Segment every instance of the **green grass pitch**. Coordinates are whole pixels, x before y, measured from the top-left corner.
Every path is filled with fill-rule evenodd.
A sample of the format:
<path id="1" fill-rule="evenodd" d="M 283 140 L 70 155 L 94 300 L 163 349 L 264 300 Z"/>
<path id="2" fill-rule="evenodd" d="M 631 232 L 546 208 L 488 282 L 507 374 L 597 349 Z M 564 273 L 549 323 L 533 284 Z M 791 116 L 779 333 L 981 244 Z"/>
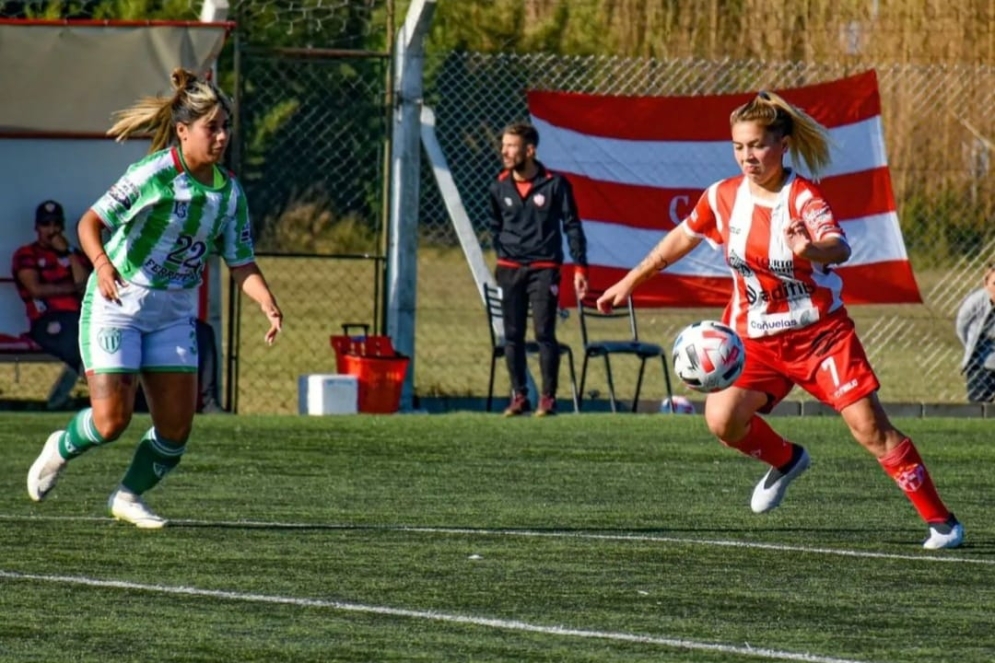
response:
<path id="1" fill-rule="evenodd" d="M 162 531 L 142 531 L 107 519 L 104 502 L 122 474 L 148 419 L 137 418 L 125 438 L 73 461 L 47 502 L 31 504 L 24 488 L 26 471 L 51 430 L 66 423 L 67 415 L 2 414 L 0 429 L 0 661 L 363 661 L 737 662 L 741 661 L 990 662 L 995 654 L 995 525 L 992 520 L 994 452 L 990 421 L 925 418 L 898 422 L 917 441 L 943 496 L 967 527 L 966 546 L 958 551 L 922 551 L 926 530 L 897 488 L 850 438 L 839 418 L 774 418 L 774 427 L 810 449 L 813 469 L 791 487 L 782 508 L 760 517 L 749 512 L 749 496 L 764 467 L 712 440 L 700 416 L 586 414 L 510 420 L 478 414 L 329 417 L 199 417 L 184 462 L 147 500 L 173 522 Z"/>

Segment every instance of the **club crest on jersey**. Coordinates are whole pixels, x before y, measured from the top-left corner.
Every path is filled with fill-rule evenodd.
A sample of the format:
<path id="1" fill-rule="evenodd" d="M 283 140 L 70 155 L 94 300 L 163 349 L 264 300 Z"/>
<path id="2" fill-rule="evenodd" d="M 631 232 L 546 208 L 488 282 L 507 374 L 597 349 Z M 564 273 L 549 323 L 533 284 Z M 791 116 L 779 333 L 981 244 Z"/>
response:
<path id="1" fill-rule="evenodd" d="M 534 203 L 538 207 L 542 207 L 546 200 L 545 196 L 542 194 L 536 194 L 533 198 Z"/>
<path id="2" fill-rule="evenodd" d="M 122 337 L 121 330 L 117 328 L 103 328 L 98 331 L 97 338 L 98 345 L 106 352 L 110 354 L 114 354 L 120 349 Z"/>

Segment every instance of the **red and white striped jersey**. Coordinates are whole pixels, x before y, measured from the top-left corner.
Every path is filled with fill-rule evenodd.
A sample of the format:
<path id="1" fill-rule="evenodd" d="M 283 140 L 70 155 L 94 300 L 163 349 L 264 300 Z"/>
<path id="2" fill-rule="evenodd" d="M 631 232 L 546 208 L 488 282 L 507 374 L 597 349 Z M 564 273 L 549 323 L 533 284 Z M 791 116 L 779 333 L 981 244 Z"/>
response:
<path id="1" fill-rule="evenodd" d="M 742 336 L 752 338 L 774 335 L 808 326 L 843 306 L 841 298 L 842 278 L 826 265 L 809 261 L 794 255 L 787 244 L 784 230 L 793 219 L 802 219 L 814 241 L 833 237 L 846 238 L 843 231 L 816 185 L 791 172 L 774 202 L 755 199 L 751 193 L 748 180 L 742 175 L 716 182 L 703 193 L 690 216 L 680 224 L 686 234 L 705 239 L 714 246 L 722 245 L 734 282 L 732 297 L 725 310 L 724 320 Z"/>

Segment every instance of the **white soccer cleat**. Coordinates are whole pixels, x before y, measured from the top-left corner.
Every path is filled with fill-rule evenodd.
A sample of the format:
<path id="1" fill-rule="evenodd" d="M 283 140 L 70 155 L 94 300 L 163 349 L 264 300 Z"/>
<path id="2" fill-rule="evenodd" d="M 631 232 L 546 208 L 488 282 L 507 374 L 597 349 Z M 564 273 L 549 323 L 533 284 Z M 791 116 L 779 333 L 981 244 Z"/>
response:
<path id="1" fill-rule="evenodd" d="M 957 548 L 962 544 L 964 536 L 964 531 L 963 527 L 952 514 L 945 523 L 932 523 L 929 525 L 930 535 L 923 543 L 923 548 L 932 550 L 939 549 Z"/>
<path id="2" fill-rule="evenodd" d="M 47 439 L 42 451 L 30 468 L 27 477 L 27 489 L 30 499 L 36 502 L 42 501 L 55 486 L 61 473 L 68 462 L 62 458 L 59 452 L 59 442 L 64 431 L 60 430 L 51 433 Z"/>
<path id="3" fill-rule="evenodd" d="M 790 468 L 785 473 L 772 467 L 754 489 L 751 501 L 751 510 L 757 514 L 770 511 L 779 506 L 790 483 L 807 470 L 810 464 L 810 458 L 805 448 L 801 448 L 801 453 Z"/>
<path id="4" fill-rule="evenodd" d="M 155 514 L 147 505 L 140 496 L 122 487 L 120 487 L 109 496 L 108 505 L 109 512 L 115 519 L 130 523 L 141 529 L 158 529 L 166 526 L 167 520 Z"/>

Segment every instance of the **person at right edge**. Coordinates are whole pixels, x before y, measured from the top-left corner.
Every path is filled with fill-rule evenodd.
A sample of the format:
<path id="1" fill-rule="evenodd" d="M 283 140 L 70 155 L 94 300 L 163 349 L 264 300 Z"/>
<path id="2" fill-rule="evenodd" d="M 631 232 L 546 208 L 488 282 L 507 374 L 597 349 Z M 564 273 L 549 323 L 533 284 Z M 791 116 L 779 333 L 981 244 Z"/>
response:
<path id="1" fill-rule="evenodd" d="M 991 263 L 986 266 L 983 278 L 983 286 L 969 293 L 960 306 L 956 317 L 955 328 L 958 338 L 965 348 L 961 365 L 961 373 L 965 376 L 968 401 L 973 403 L 992 402 L 995 398 L 995 263 Z"/>
<path id="2" fill-rule="evenodd" d="M 496 284 L 501 288 L 506 360 L 512 387 L 511 402 L 504 412 L 505 416 L 523 415 L 531 409 L 527 388 L 525 337 L 529 305 L 532 309 L 535 335 L 538 344 L 541 376 L 541 391 L 535 416 L 548 416 L 556 413 L 556 396 L 560 355 L 555 331 L 563 254 L 563 234 L 567 237 L 571 256 L 575 264 L 573 284 L 578 298 L 584 298 L 588 290 L 586 241 L 570 183 L 565 177 L 550 171 L 535 157 L 540 138 L 535 127 L 527 123 L 516 123 L 507 127 L 502 133 L 501 154 L 504 169 L 489 188 L 491 237 L 498 258 L 495 273 Z"/>
<path id="3" fill-rule="evenodd" d="M 754 490 L 750 508 L 756 513 L 765 513 L 779 506 L 789 485 L 809 468 L 809 454 L 803 447 L 783 438 L 758 414 L 769 414 L 796 384 L 839 412 L 857 442 L 870 452 L 910 501 L 930 531 L 922 546 L 928 549 L 954 548 L 962 544 L 965 529 L 942 501 L 913 441 L 892 424 L 878 399 L 879 384 L 841 299 L 842 279 L 830 266 L 847 261 L 852 248 L 817 185 L 782 164 L 789 152 L 793 163 L 804 163 L 816 178 L 830 163 L 829 137 L 824 126 L 774 93 L 762 92 L 732 112 L 730 119 L 733 154 L 743 174 L 714 183 L 703 194 L 689 217 L 657 244 L 641 263 L 599 297 L 598 305 L 603 311 L 622 304 L 635 287 L 679 260 L 704 241 L 723 248 L 732 273 L 734 293 L 722 319 L 741 335 L 747 355 L 744 371 L 730 388 L 707 395 L 704 415 L 709 429 L 723 444 L 770 466 Z"/>

